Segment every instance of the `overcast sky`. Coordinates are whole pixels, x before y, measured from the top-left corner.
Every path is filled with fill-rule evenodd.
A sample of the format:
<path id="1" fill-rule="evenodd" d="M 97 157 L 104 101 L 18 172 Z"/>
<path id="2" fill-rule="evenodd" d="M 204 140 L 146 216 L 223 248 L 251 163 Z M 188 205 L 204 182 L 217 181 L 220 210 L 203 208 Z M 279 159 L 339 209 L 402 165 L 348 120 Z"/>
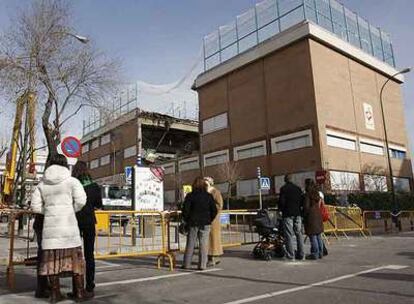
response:
<path id="1" fill-rule="evenodd" d="M 125 64 L 125 74 L 127 79 L 131 81 L 139 80 L 157 84 L 170 83 L 177 80 L 188 71 L 199 53 L 203 36 L 217 29 L 217 27 L 231 21 L 239 14 L 252 7 L 258 1 L 250 0 L 95 0 L 72 0 L 74 10 L 75 26 L 81 34 L 86 35 L 95 40 L 99 47 L 110 54 L 122 58 Z M 380 27 L 391 34 L 398 69 L 408 66 L 414 66 L 414 0 L 342 0 L 344 4 L 364 17 L 374 25 Z M 406 76 L 406 83 L 403 85 L 407 124 L 411 145 L 414 141 L 414 73 Z M 14 14 L 16 6 L 29 1 L 25 0 L 0 0 L 0 29 L 9 24 L 8 15 Z"/>

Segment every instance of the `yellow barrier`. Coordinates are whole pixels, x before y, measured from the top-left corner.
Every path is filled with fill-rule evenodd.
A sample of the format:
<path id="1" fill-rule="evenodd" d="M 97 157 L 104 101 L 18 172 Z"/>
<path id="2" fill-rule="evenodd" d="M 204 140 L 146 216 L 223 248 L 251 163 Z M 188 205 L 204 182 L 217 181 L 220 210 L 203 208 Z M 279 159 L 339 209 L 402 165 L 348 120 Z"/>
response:
<path id="1" fill-rule="evenodd" d="M 341 232 L 347 238 L 347 232 L 359 232 L 361 235 L 366 236 L 364 232 L 365 229 L 363 217 L 363 213 L 361 209 L 357 207 L 335 207 L 336 229 L 337 232 Z"/>
<path id="2" fill-rule="evenodd" d="M 95 211 L 96 217 L 102 221 L 97 223 L 102 227 L 107 227 L 106 233 L 98 233 L 95 242 L 95 258 L 100 259 L 126 257 L 132 257 L 158 255 L 158 268 L 161 268 L 161 258 L 164 262 L 166 257 L 169 261 L 171 271 L 175 265 L 171 254 L 167 252 L 167 236 L 165 216 L 163 212 L 137 211 Z"/>
<path id="3" fill-rule="evenodd" d="M 331 233 L 335 235 L 336 238 L 337 236 L 337 227 L 336 214 L 336 210 L 334 206 L 326 205 L 327 210 L 328 208 L 329 216 L 329 220 L 325 222 L 324 223 L 324 233 L 327 234 Z"/>

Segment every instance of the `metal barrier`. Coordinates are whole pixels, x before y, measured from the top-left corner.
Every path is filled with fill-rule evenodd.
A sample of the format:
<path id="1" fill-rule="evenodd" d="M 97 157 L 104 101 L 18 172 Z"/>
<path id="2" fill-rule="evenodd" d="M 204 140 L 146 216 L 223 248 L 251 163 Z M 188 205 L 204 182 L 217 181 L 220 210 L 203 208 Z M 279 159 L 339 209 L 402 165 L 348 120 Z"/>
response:
<path id="1" fill-rule="evenodd" d="M 173 258 L 168 252 L 167 239 L 167 227 L 165 217 L 165 213 L 159 212 L 141 211 L 96 211 L 97 221 L 97 232 L 95 243 L 95 259 L 101 259 L 123 257 L 151 256 L 158 255 L 157 265 L 159 269 L 161 266 L 161 258 L 165 264 L 165 258 L 169 258 L 170 270 L 173 270 L 174 265 Z"/>
<path id="2" fill-rule="evenodd" d="M 363 218 L 363 213 L 361 209 L 357 207 L 335 207 L 335 211 L 336 231 L 342 233 L 347 238 L 347 232 L 358 232 L 365 237 L 366 236 L 364 231 L 365 229 Z"/>
<path id="3" fill-rule="evenodd" d="M 337 236 L 337 225 L 336 214 L 336 210 L 334 206 L 326 205 L 325 205 L 328 210 L 329 214 L 329 220 L 325 222 L 324 223 L 324 233 L 327 234 L 333 234 L 336 238 Z"/>
<path id="4" fill-rule="evenodd" d="M 371 234 L 394 233 L 405 231 L 414 231 L 414 211 L 401 211 L 394 215 L 389 211 L 364 211 L 363 216 L 364 220 L 364 224 L 366 228 Z"/>

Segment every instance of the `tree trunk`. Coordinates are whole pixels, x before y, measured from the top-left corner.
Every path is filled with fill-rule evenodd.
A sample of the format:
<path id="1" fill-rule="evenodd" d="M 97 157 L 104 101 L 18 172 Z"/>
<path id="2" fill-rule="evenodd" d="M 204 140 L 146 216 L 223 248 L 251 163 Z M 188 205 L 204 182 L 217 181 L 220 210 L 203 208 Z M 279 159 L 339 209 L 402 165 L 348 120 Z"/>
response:
<path id="1" fill-rule="evenodd" d="M 46 138 L 48 150 L 48 155 L 46 163 L 46 168 L 51 158 L 52 157 L 58 154 L 57 149 L 57 145 L 54 136 L 54 131 L 49 123 L 49 121 L 51 114 L 53 106 L 53 98 L 51 94 L 49 93 L 47 102 L 46 102 L 44 111 L 42 117 L 42 127 Z"/>

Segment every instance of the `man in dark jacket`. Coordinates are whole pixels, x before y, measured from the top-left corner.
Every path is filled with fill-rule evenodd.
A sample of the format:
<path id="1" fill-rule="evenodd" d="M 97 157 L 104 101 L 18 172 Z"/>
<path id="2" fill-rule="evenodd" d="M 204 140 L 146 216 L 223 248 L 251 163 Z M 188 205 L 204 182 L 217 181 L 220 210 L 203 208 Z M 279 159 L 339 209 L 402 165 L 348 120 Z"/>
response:
<path id="1" fill-rule="evenodd" d="M 182 212 L 184 221 L 187 223 L 189 229 L 187 237 L 186 249 L 184 256 L 184 263 L 183 268 L 187 269 L 191 267 L 192 260 L 194 249 L 197 239 L 199 242 L 199 264 L 198 268 L 201 270 L 206 269 L 208 260 L 208 248 L 210 229 L 212 221 L 214 220 L 218 212 L 213 196 L 207 192 L 207 184 L 203 177 L 197 177 L 193 184 L 193 191 L 186 196 Z"/>
<path id="2" fill-rule="evenodd" d="M 84 253 L 86 265 L 86 285 L 85 289 L 87 298 L 94 297 L 94 289 L 95 285 L 94 281 L 95 273 L 94 245 L 96 232 L 95 229 L 96 220 L 95 215 L 95 209 L 102 209 L 102 200 L 101 189 L 92 179 L 88 172 L 86 162 L 78 161 L 73 169 L 72 175 L 78 179 L 82 184 L 87 196 L 87 200 L 86 204 L 76 215 L 80 232 L 82 236 L 84 244 Z"/>
<path id="3" fill-rule="evenodd" d="M 279 209 L 282 213 L 286 243 L 286 258 L 301 260 L 304 258 L 304 254 L 302 228 L 303 197 L 303 192 L 298 186 L 291 182 L 291 175 L 285 175 L 285 185 L 280 190 Z M 293 247 L 293 238 L 296 237 L 297 249 L 295 254 Z"/>

